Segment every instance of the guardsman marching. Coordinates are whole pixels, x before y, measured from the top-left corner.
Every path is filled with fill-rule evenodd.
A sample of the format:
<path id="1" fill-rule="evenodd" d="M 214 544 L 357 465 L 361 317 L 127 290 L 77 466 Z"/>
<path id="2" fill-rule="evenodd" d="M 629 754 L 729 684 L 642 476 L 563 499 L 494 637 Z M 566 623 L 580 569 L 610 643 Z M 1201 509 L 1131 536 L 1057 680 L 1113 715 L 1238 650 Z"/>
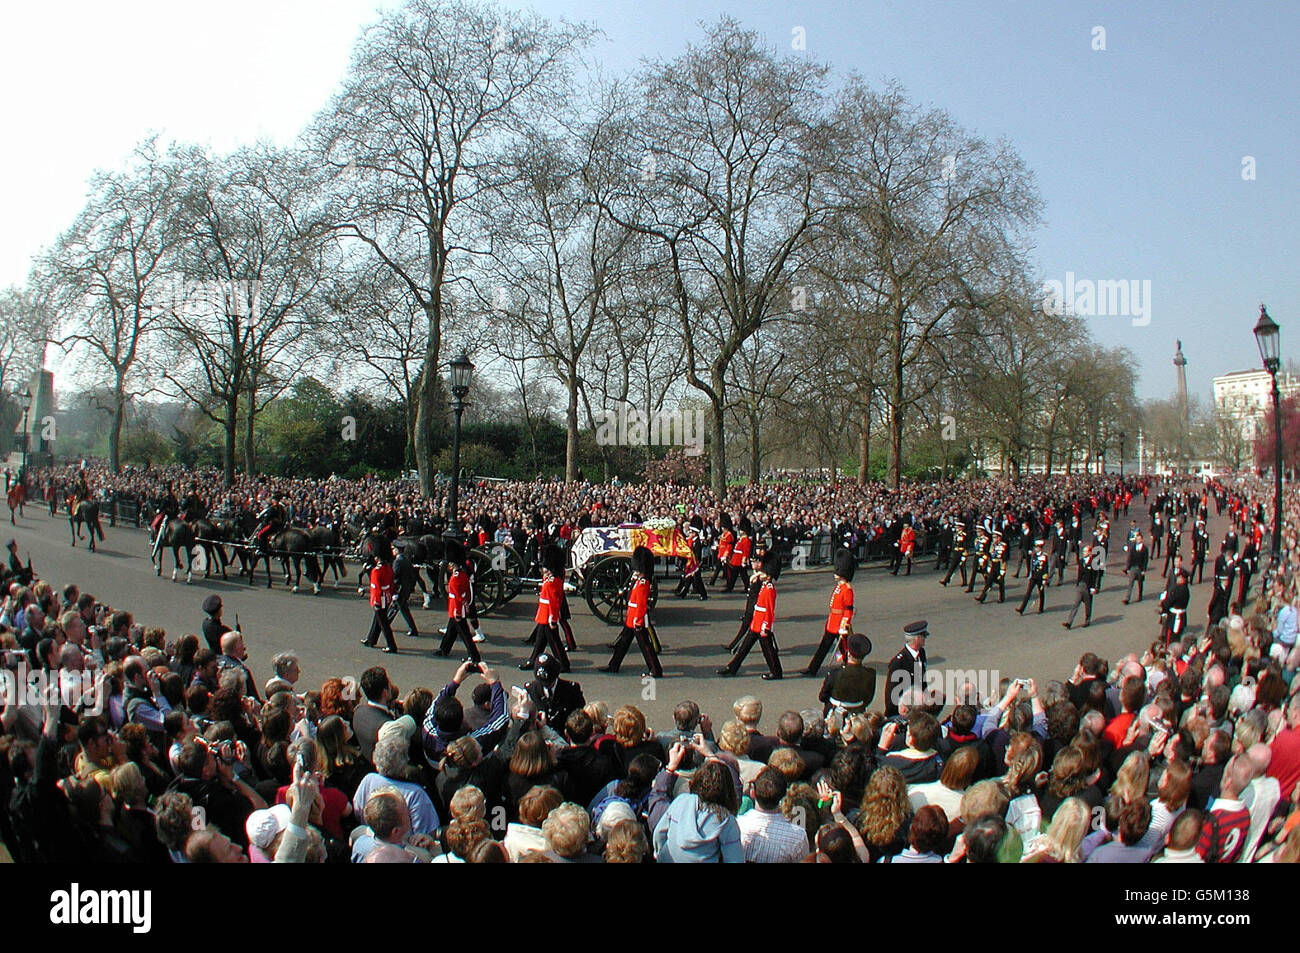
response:
<path id="1" fill-rule="evenodd" d="M 481 656 L 473 640 L 468 621 L 469 604 L 471 599 L 470 579 L 465 564 L 468 558 L 468 553 L 464 545 L 457 540 L 448 539 L 445 544 L 445 559 L 449 574 L 447 586 L 448 623 L 437 654 L 449 658 L 455 639 L 459 636 L 466 646 L 469 658 L 475 662 L 481 661 Z"/>
<path id="2" fill-rule="evenodd" d="M 838 641 L 841 657 L 846 649 L 845 641 L 852 632 L 852 620 L 854 609 L 854 592 L 852 584 L 856 569 L 856 561 L 848 551 L 841 549 L 835 553 L 835 574 L 836 584 L 832 593 L 828 618 L 825 630 L 809 665 L 799 673 L 808 677 L 814 677 L 832 646 Z"/>
<path id="3" fill-rule="evenodd" d="M 1162 551 L 1162 547 L 1165 531 L 1165 527 L 1162 512 L 1153 503 L 1152 510 L 1152 519 L 1151 528 L 1152 546 L 1151 551 L 1154 558 L 1160 558 Z"/>
<path id="4" fill-rule="evenodd" d="M 961 573 L 961 585 L 966 586 L 966 562 L 968 555 L 969 528 L 965 520 L 957 518 L 953 527 L 953 538 L 951 546 L 949 563 L 947 572 L 940 584 L 946 587 L 955 571 L 960 567 Z"/>
<path id="5" fill-rule="evenodd" d="M 1047 579 L 1051 572 L 1049 556 L 1044 549 L 1044 540 L 1038 538 L 1034 543 L 1034 549 L 1030 556 L 1028 571 L 1028 584 L 1020 605 L 1016 611 L 1022 616 L 1035 588 L 1038 592 L 1038 613 L 1042 614 L 1044 610 L 1044 601 Z"/>
<path id="6" fill-rule="evenodd" d="M 1237 560 L 1225 544 L 1215 562 L 1213 570 L 1213 591 L 1207 612 L 1210 626 L 1216 624 L 1229 614 L 1230 595 L 1236 571 Z"/>
<path id="7" fill-rule="evenodd" d="M 1168 537 L 1165 552 L 1165 562 L 1162 574 L 1168 574 L 1180 554 L 1179 551 L 1181 542 L 1182 530 L 1181 522 L 1177 518 L 1173 518 L 1168 527 Z"/>
<path id="8" fill-rule="evenodd" d="M 905 575 L 909 577 L 912 568 L 915 549 L 916 537 L 915 531 L 910 523 L 904 523 L 899 537 L 897 562 L 893 569 L 892 574 L 896 576 L 903 560 L 906 560 L 907 569 Z"/>
<path id="9" fill-rule="evenodd" d="M 532 638 L 533 649 L 529 660 L 519 665 L 520 670 L 530 671 L 536 668 L 539 658 L 548 651 L 558 663 L 562 672 L 570 671 L 569 661 L 560 633 L 560 620 L 563 597 L 562 575 L 564 568 L 564 553 L 558 546 L 548 545 L 543 548 L 542 557 L 543 570 Z"/>
<path id="10" fill-rule="evenodd" d="M 745 587 L 748 588 L 748 574 L 747 565 L 754 543 L 752 536 L 753 528 L 748 518 L 742 517 L 737 524 L 738 537 L 732 550 L 726 572 L 726 584 L 723 592 L 732 592 L 738 579 L 743 578 Z"/>
<path id="11" fill-rule="evenodd" d="M 976 600 L 983 603 L 991 586 L 996 583 L 999 590 L 999 603 L 1005 602 L 1005 574 L 1007 562 L 1007 544 L 1003 537 L 1003 532 L 999 529 L 994 531 L 988 554 L 985 575 L 985 584 L 981 593 Z"/>
<path id="12" fill-rule="evenodd" d="M 360 642 L 369 647 L 376 647 L 381 631 L 387 642 L 382 651 L 389 654 L 395 654 L 398 650 L 388 617 L 394 594 L 393 555 L 385 540 L 385 545 L 374 554 L 376 564 L 369 572 L 369 603 L 373 611 L 372 623 L 367 637 Z"/>
<path id="13" fill-rule="evenodd" d="M 651 580 L 654 570 L 654 557 L 651 550 L 643 546 L 637 546 L 631 554 L 631 563 L 633 571 L 625 615 L 624 625 L 614 646 L 614 652 L 608 664 L 599 668 L 601 672 L 617 673 L 633 639 L 637 641 L 650 676 L 657 678 L 663 678 L 663 671 L 648 632 L 648 604 L 651 591 Z"/>
<path id="14" fill-rule="evenodd" d="M 1131 603 L 1133 589 L 1136 584 L 1138 593 L 1138 602 L 1142 602 L 1145 575 L 1149 562 L 1149 552 L 1145 547 L 1141 532 L 1137 529 L 1129 546 L 1126 560 L 1125 573 L 1129 578 L 1129 585 L 1126 597 L 1121 601 L 1126 605 Z"/>
<path id="15" fill-rule="evenodd" d="M 759 642 L 765 660 L 770 670 L 762 675 L 763 680 L 781 679 L 783 675 L 774 635 L 776 592 L 775 582 L 780 572 L 780 557 L 775 551 L 768 553 L 763 559 L 759 569 L 751 581 L 751 587 L 758 590 L 749 630 L 727 666 L 717 671 L 718 676 L 730 677 L 736 674 L 755 641 Z"/>
<path id="16" fill-rule="evenodd" d="M 1055 524 L 1051 540 L 1052 571 L 1056 572 L 1058 585 L 1063 584 L 1065 570 L 1067 565 L 1069 550 L 1069 536 L 1062 521 L 1058 519 Z M 1051 573 L 1049 572 L 1049 582 Z"/>
<path id="17" fill-rule="evenodd" d="M 716 548 L 716 560 L 714 572 L 709 584 L 715 586 L 719 574 L 728 566 L 735 539 L 732 521 L 728 513 L 722 512 L 719 518 L 721 529 Z"/>
<path id="18" fill-rule="evenodd" d="M 750 585 L 747 589 L 747 597 L 737 633 L 726 646 L 727 652 L 734 652 L 749 631 L 755 604 L 760 587 L 756 585 Z M 758 571 L 763 553 L 756 551 L 751 554 L 751 573 Z"/>

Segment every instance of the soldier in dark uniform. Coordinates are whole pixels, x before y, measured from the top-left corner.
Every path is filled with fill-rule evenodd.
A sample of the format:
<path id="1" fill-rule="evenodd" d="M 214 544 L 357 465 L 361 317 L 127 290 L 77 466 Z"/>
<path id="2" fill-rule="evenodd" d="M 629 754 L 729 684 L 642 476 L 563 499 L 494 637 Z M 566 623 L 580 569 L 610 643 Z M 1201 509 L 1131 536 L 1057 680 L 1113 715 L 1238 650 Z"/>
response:
<path id="1" fill-rule="evenodd" d="M 941 521 L 937 537 L 935 570 L 944 569 L 951 553 L 955 535 L 953 525 L 953 519 L 949 516 L 945 516 Z"/>
<path id="2" fill-rule="evenodd" d="M 1030 556 L 1028 571 L 1028 584 L 1020 605 L 1016 611 L 1022 616 L 1035 588 L 1038 592 L 1038 613 L 1042 614 L 1044 610 L 1045 587 L 1051 572 L 1050 559 L 1044 548 L 1044 540 L 1040 539 L 1035 541 L 1033 551 Z"/>
<path id="3" fill-rule="evenodd" d="M 1252 538 L 1248 539 L 1241 553 L 1238 572 L 1240 579 L 1240 589 L 1237 601 L 1244 605 L 1253 575 L 1258 565 L 1259 557 L 1259 551 Z"/>
<path id="4" fill-rule="evenodd" d="M 1210 537 L 1205 525 L 1205 520 L 1198 518 L 1195 523 L 1192 540 L 1193 548 L 1193 558 L 1188 581 L 1199 583 L 1203 581 L 1204 568 L 1210 543 Z"/>
<path id="5" fill-rule="evenodd" d="M 907 690 L 925 688 L 926 658 L 925 648 L 928 637 L 928 629 L 926 621 L 916 621 L 904 627 L 905 645 L 888 663 L 885 705 L 885 717 L 895 717 L 898 713 L 898 701 Z"/>
<path id="6" fill-rule="evenodd" d="M 823 714 L 828 715 L 834 712 L 843 716 L 865 712 L 874 699 L 876 676 L 874 671 L 863 663 L 872 650 L 871 642 L 866 636 L 856 633 L 848 637 L 846 655 L 843 666 L 828 673 L 819 692 L 819 699 L 823 704 Z"/>
<path id="7" fill-rule="evenodd" d="M 1052 569 L 1057 575 L 1057 585 L 1063 584 L 1065 570 L 1067 565 L 1070 544 L 1068 535 L 1062 521 L 1057 519 L 1053 532 L 1051 549 L 1052 563 Z M 1049 570 L 1049 581 L 1051 575 Z"/>
<path id="8" fill-rule="evenodd" d="M 744 638 L 749 629 L 759 588 L 758 586 L 751 586 L 746 590 L 747 598 L 736 636 L 726 646 L 727 651 L 734 652 Z M 751 572 L 758 570 L 763 554 L 759 549 L 751 553 L 750 565 Z"/>
<path id="9" fill-rule="evenodd" d="M 987 573 L 991 539 L 986 528 L 981 524 L 977 529 L 977 539 L 974 547 L 971 552 L 972 564 L 968 583 L 965 590 L 968 593 L 972 593 L 977 576 Z"/>
<path id="10" fill-rule="evenodd" d="M 1149 562 L 1149 552 L 1145 546 L 1140 531 L 1136 531 L 1127 553 L 1125 572 L 1130 581 L 1126 597 L 1122 600 L 1123 604 L 1130 604 L 1135 584 L 1138 592 L 1138 602 L 1142 602 L 1145 575 Z"/>
<path id="11" fill-rule="evenodd" d="M 997 584 L 999 591 L 999 603 L 1005 602 L 1005 573 L 1007 562 L 1007 544 L 1003 537 L 1003 532 L 999 529 L 994 531 L 987 558 L 984 588 L 976 600 L 983 604 L 992 585 Z"/>
<path id="12" fill-rule="evenodd" d="M 1029 522 L 1026 520 L 1021 522 L 1020 527 L 1018 543 L 1019 554 L 1014 578 L 1020 578 L 1021 568 L 1028 568 L 1032 560 L 1036 542 L 1034 531 Z"/>
<path id="13" fill-rule="evenodd" d="M 1161 511 L 1156 503 L 1152 503 L 1152 515 L 1151 532 L 1152 542 L 1151 553 L 1154 558 L 1160 558 L 1165 531 L 1165 525 Z"/>
<path id="14" fill-rule="evenodd" d="M 961 573 L 961 586 L 965 586 L 967 581 L 966 574 L 966 562 L 968 555 L 969 525 L 962 519 L 956 519 L 952 529 L 953 536 L 950 551 L 950 558 L 947 572 L 940 584 L 946 587 L 956 570 L 960 567 Z"/>
<path id="15" fill-rule="evenodd" d="M 1236 568 L 1236 562 L 1225 544 L 1216 560 L 1213 570 L 1213 591 L 1208 610 L 1209 625 L 1215 625 L 1228 615 L 1230 595 Z"/>
<path id="16" fill-rule="evenodd" d="M 188 522 L 206 518 L 208 514 L 208 508 L 197 492 L 197 484 L 191 483 L 190 491 L 180 505 L 180 512 L 183 518 Z"/>
<path id="17" fill-rule="evenodd" d="M 1170 521 L 1168 529 L 1168 537 L 1165 552 L 1165 561 L 1162 575 L 1168 575 L 1171 569 L 1175 564 L 1175 560 L 1178 555 L 1181 543 L 1182 530 L 1181 523 L 1175 518 Z"/>

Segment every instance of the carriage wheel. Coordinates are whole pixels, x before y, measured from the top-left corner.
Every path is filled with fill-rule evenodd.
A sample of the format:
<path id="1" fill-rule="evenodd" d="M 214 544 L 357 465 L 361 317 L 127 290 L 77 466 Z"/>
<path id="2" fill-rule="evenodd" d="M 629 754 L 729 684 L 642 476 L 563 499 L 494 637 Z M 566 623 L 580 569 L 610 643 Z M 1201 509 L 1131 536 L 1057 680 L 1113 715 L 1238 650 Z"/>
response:
<path id="1" fill-rule="evenodd" d="M 584 596 L 592 613 L 609 625 L 621 625 L 626 605 L 626 589 L 632 572 L 629 556 L 607 556 L 596 561 L 585 573 Z"/>
<path id="2" fill-rule="evenodd" d="M 485 615 L 504 604 L 506 600 L 506 573 L 494 568 L 491 554 L 475 549 L 470 552 L 470 556 L 474 563 L 474 576 L 473 589 L 475 610 L 480 615 Z"/>
<path id="3" fill-rule="evenodd" d="M 485 551 L 490 555 L 492 564 L 503 576 L 503 603 L 507 603 L 515 598 L 523 591 L 524 585 L 525 566 L 516 549 L 506 544 L 497 543 L 489 545 Z"/>
<path id="4" fill-rule="evenodd" d="M 598 559 L 584 574 L 584 595 L 591 611 L 609 625 L 622 625 L 625 611 L 628 586 L 632 571 L 629 556 L 615 555 Z M 653 609 L 657 603 L 658 593 L 658 579 L 652 576 L 648 608 Z"/>

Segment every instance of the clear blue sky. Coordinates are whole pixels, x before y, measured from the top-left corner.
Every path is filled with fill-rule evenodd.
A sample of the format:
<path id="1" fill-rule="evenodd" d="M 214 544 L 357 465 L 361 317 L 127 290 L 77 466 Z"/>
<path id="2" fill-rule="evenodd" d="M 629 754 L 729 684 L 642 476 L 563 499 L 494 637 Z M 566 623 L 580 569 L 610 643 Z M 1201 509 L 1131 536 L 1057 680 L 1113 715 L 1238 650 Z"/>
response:
<path id="1" fill-rule="evenodd" d="M 1141 363 L 1140 397 L 1168 396 L 1172 389 L 1174 340 L 1182 337 L 1192 392 L 1208 402 L 1211 376 L 1259 364 L 1251 332 L 1261 300 L 1283 328 L 1283 357 L 1300 337 L 1300 116 L 1300 74 L 1297 69 L 1300 4 L 1262 0 L 1235 2 L 967 0 L 512 0 L 504 5 L 593 22 L 606 33 L 593 53 L 611 73 L 626 70 L 643 58 L 674 55 L 699 34 L 698 23 L 728 12 L 789 50 L 794 26 L 804 28 L 808 56 L 877 81 L 898 80 L 916 100 L 944 108 L 971 131 L 1010 140 L 1036 175 L 1045 204 L 1045 225 L 1037 234 L 1036 259 L 1043 279 L 1138 279 L 1152 282 L 1151 322 L 1143 328 L 1122 317 L 1087 318 L 1101 344 L 1130 347 Z M 288 143 L 327 98 L 344 71 L 353 39 L 379 6 L 372 0 L 232 0 L 220 6 L 160 0 L 5 5 L 0 33 L 0 79 L 6 92 L 9 141 L 0 156 L 0 284 L 22 283 L 33 255 L 69 223 L 84 199 L 86 178 L 95 167 L 111 167 L 150 131 L 225 148 L 263 136 Z M 1244 156 L 1255 159 L 1256 179 L 1242 180 Z M 1105 28 L 1105 51 L 1092 50 L 1097 26 Z"/>

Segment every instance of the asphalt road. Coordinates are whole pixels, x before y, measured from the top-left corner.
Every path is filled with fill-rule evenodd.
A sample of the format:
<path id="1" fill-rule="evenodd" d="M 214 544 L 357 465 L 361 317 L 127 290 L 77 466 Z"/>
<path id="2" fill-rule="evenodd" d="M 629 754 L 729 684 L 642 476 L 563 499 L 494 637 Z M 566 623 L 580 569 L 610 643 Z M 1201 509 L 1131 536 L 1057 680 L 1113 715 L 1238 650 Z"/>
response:
<path id="1" fill-rule="evenodd" d="M 164 626 L 170 638 L 201 629 L 203 599 L 214 591 L 223 598 L 227 623 L 239 615 L 250 655 L 249 664 L 260 684 L 270 675 L 269 657 L 290 648 L 302 658 L 303 686 L 316 687 L 327 678 L 383 664 L 402 691 L 422 685 L 437 691 L 455 669 L 457 660 L 436 658 L 436 630 L 445 623 L 445 607 L 414 612 L 423 637 L 413 640 L 395 625 L 401 653 L 391 656 L 359 646 L 372 616 L 351 577 L 335 591 L 291 593 L 277 576 L 274 590 L 235 580 L 170 581 L 171 556 L 161 579 L 149 562 L 147 533 L 141 529 L 104 527 L 108 538 L 92 556 L 82 542 L 72 548 L 67 520 L 31 505 L 4 538 L 15 537 L 24 561 L 29 553 L 38 576 L 59 586 L 72 581 L 111 606 L 132 611 L 138 623 Z M 892 577 L 882 569 L 860 569 L 855 581 L 856 631 L 869 635 L 874 647 L 870 661 L 879 673 L 876 707 L 882 704 L 885 665 L 903 643 L 903 625 L 918 619 L 928 620 L 931 633 L 927 647 L 931 670 L 976 670 L 993 686 L 998 676 L 1067 679 L 1081 653 L 1089 649 L 1111 660 L 1141 649 L 1158 636 L 1159 561 L 1153 561 L 1144 602 L 1124 607 L 1123 544 L 1129 521 L 1115 519 L 1105 587 L 1095 598 L 1092 627 L 1067 631 L 1061 627 L 1073 601 L 1073 569 L 1067 570 L 1066 586 L 1048 588 L 1045 614 L 1036 616 L 1036 600 L 1023 618 L 1015 613 L 1025 581 L 1008 578 L 1006 603 L 979 604 L 955 584 L 940 588 L 932 560 L 918 566 L 911 577 Z M 664 680 L 642 684 L 640 656 L 634 643 L 619 676 L 599 673 L 618 630 L 592 617 L 580 595 L 570 595 L 578 652 L 572 653 L 573 673 L 589 700 L 638 704 L 655 727 L 670 727 L 673 705 L 692 698 L 720 724 L 735 698 L 748 693 L 763 699 L 769 725 L 782 710 L 819 707 L 816 697 L 820 681 L 795 677 L 769 682 L 758 677 L 766 668 L 756 646 L 736 679 L 721 679 L 714 674 L 729 658 L 723 646 L 736 632 L 744 595 L 712 595 L 708 602 L 679 600 L 664 586 L 654 620 L 664 646 Z M 803 668 L 823 630 L 833 580 L 828 571 L 783 574 L 777 587 L 776 630 L 786 673 Z M 527 680 L 515 666 L 527 656 L 521 641 L 531 630 L 536 597 L 526 591 L 511 604 L 481 621 L 489 640 L 479 648 L 507 686 Z M 1191 626 L 1202 626 L 1211 591 L 1208 573 L 1205 584 L 1192 586 Z M 1227 524 L 1211 517 L 1212 557 Z M 1144 531 L 1149 521 L 1136 507 L 1131 511 Z M 1184 560 L 1190 562 L 1190 534 L 1184 533 Z"/>

